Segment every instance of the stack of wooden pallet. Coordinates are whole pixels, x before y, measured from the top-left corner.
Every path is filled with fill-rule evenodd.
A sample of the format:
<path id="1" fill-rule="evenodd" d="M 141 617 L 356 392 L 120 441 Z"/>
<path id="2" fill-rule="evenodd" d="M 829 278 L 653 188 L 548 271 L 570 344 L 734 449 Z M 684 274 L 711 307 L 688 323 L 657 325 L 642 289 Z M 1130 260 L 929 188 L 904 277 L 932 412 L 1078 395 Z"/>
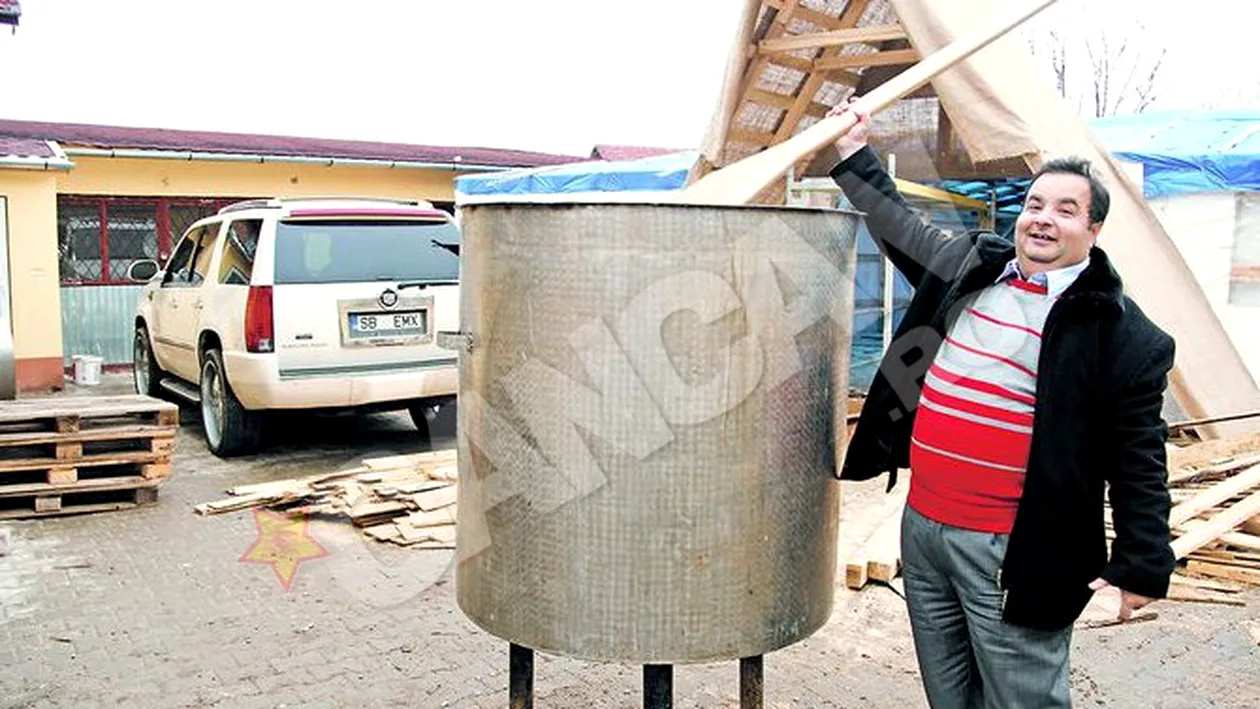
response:
<path id="1" fill-rule="evenodd" d="M 259 507 L 286 510 L 299 515 L 325 515 L 347 518 L 373 539 L 416 548 L 454 548 L 457 481 L 456 451 L 444 451 L 366 459 L 356 468 L 315 476 L 234 487 L 228 490 L 230 498 L 198 505 L 195 509 L 199 514 L 210 515 Z"/>
<path id="2" fill-rule="evenodd" d="M 120 509 L 156 501 L 157 489 L 171 474 L 171 458 L 178 438 L 178 406 L 145 396 L 112 396 L 108 397 L 66 397 L 22 399 L 0 402 L 0 519 L 7 519 L 84 513 Z"/>

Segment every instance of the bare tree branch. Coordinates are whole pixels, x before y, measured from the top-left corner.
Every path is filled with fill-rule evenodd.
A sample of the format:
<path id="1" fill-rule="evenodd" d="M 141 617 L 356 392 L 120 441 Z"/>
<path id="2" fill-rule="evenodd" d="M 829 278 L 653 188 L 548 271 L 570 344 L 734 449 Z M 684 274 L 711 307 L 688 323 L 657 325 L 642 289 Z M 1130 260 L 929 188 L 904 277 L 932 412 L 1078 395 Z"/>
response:
<path id="1" fill-rule="evenodd" d="M 1131 109 L 1141 112 L 1153 104 L 1167 48 L 1147 48 L 1145 27 L 1141 20 L 1134 20 L 1131 27 L 1120 26 L 1100 16 L 1090 19 L 1078 14 L 1072 16 L 1071 25 L 1045 31 L 1046 42 L 1035 47 L 1034 56 L 1040 62 L 1048 62 L 1059 94 L 1075 105 L 1079 112 L 1101 117 Z M 1087 16 L 1091 11 L 1087 5 L 1084 11 Z"/>

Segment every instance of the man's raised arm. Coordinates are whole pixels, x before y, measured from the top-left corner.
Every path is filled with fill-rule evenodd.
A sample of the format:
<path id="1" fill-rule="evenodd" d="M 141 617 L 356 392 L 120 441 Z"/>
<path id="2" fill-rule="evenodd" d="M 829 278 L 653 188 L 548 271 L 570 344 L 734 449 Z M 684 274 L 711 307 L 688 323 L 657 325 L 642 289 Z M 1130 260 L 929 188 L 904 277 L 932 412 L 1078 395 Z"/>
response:
<path id="1" fill-rule="evenodd" d="M 869 132 L 869 116 L 860 114 L 855 127 L 835 141 L 841 160 L 831 171 L 831 177 L 843 190 L 854 207 L 865 214 L 867 227 L 878 247 L 913 285 L 919 285 L 928 266 L 949 238 L 942 230 L 925 223 L 911 212 L 875 153 L 866 143 Z M 845 101 L 832 110 L 832 114 L 848 110 L 849 102 Z"/>

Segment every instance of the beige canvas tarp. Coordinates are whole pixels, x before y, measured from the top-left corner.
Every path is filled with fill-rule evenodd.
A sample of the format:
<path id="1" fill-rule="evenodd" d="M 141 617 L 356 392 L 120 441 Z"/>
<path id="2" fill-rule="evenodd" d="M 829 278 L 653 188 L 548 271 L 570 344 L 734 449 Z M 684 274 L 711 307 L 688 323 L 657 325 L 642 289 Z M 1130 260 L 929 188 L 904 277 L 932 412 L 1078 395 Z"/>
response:
<path id="1" fill-rule="evenodd" d="M 1142 197 L 1142 191 L 1096 141 L 1083 120 L 1069 108 L 1035 66 L 1020 37 L 1012 33 L 932 81 L 932 87 L 970 159 L 978 165 L 1018 157 L 1034 169 L 1045 158 L 1076 154 L 1095 162 L 1112 191 L 1112 209 L 1098 241 L 1116 263 L 1131 296 L 1153 320 L 1177 339 L 1177 362 L 1170 388 L 1181 411 L 1191 419 L 1260 410 L 1260 391 L 1185 262 Z M 809 104 L 817 121 L 816 102 L 833 103 L 862 84 L 850 74 L 832 89 L 835 71 L 810 72 L 808 57 L 787 62 L 800 74 L 793 83 L 771 75 L 784 69 L 747 50 L 762 38 L 900 23 L 911 47 L 924 57 L 965 33 L 975 24 L 996 16 L 1000 5 L 992 0 L 803 0 L 748 2 L 719 106 L 701 148 L 702 171 L 727 164 L 760 147 L 746 145 L 756 119 L 777 127 L 780 141 L 811 124 L 810 115 L 798 115 L 796 124 L 783 128 L 784 111 L 769 121 L 774 104 L 795 108 Z M 1204 436 L 1249 434 L 1260 429 L 1256 419 L 1202 427 Z M 798 94 L 791 102 L 763 96 L 776 80 Z M 797 13 L 787 22 L 773 23 L 774 14 L 789 8 Z M 831 56 L 887 50 L 845 47 Z"/>
<path id="2" fill-rule="evenodd" d="M 1172 388 L 1181 409 L 1194 419 L 1260 409 L 1260 390 L 1177 248 L 1143 198 L 1141 187 L 1134 183 L 1032 63 L 1031 55 L 1017 37 L 1008 36 L 973 57 L 966 65 L 937 78 L 935 90 L 972 156 L 1000 156 L 1017 143 L 1007 137 L 1022 125 L 1042 154 L 1029 156 L 1034 168 L 1040 159 L 1066 155 L 1081 155 L 1096 163 L 1111 188 L 1113 206 L 1098 242 L 1113 259 L 1129 293 L 1152 319 L 1177 339 L 1177 362 Z M 997 10 L 993 0 L 892 0 L 895 9 L 914 46 L 926 55 L 966 32 L 973 18 L 990 16 Z M 1218 425 L 1218 433 L 1230 435 L 1260 431 L 1260 424 L 1253 420 Z"/>

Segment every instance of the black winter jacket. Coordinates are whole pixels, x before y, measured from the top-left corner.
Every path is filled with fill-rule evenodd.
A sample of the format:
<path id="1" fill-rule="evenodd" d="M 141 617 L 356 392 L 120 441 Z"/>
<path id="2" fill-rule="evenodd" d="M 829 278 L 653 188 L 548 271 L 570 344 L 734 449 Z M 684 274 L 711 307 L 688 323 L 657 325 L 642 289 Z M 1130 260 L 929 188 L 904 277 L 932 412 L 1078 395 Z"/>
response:
<path id="1" fill-rule="evenodd" d="M 1052 307 L 1044 327 L 1039 363 L 1033 432 L 1025 483 L 999 581 L 1005 592 L 1004 619 L 1012 624 L 1048 630 L 1062 629 L 1077 620 L 1093 593 L 1087 585 L 1099 576 L 1121 589 L 1155 598 L 1165 597 L 1175 561 L 1170 546 L 1166 456 L 1167 427 L 1161 415 L 1166 380 L 1174 359 L 1174 340 L 1151 322 L 1123 292 L 1121 281 L 1102 249 L 1093 248 L 1087 268 Z M 973 295 L 996 280 L 1015 253 L 1013 243 L 989 232 L 950 236 L 912 215 L 871 148 L 865 148 L 833 168 L 831 175 L 857 209 L 865 213 L 868 228 L 881 250 L 917 289 L 870 388 L 841 468 L 840 479 L 864 480 L 889 472 L 891 489 L 898 468 L 909 467 L 910 437 L 923 379 L 950 325 Z M 1116 537 L 1108 553 L 1104 523 L 1104 493 L 1110 496 Z"/>

